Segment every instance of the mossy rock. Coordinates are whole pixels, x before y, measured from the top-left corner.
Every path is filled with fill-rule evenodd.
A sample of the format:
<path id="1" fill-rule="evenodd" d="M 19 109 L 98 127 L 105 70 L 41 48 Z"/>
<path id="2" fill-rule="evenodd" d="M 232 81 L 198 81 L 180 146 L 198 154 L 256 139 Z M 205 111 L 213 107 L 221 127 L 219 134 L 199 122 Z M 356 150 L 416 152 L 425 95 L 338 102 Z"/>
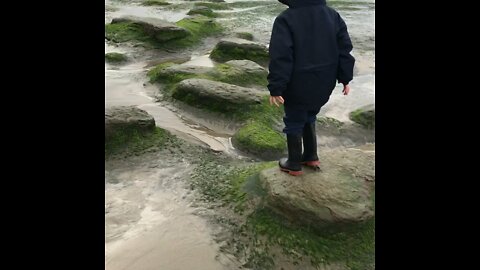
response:
<path id="1" fill-rule="evenodd" d="M 174 44 L 177 46 L 184 47 L 193 45 L 199 42 L 202 38 L 219 34 L 223 32 L 224 28 L 218 23 L 214 19 L 201 15 L 196 15 L 189 17 L 185 18 L 177 22 L 176 25 L 183 28 L 187 30 L 191 34 L 186 38 L 178 41 Z"/>
<path id="2" fill-rule="evenodd" d="M 142 5 L 147 6 L 162 6 L 171 5 L 171 4 L 163 0 L 147 0 L 143 1 Z"/>
<path id="3" fill-rule="evenodd" d="M 223 27 L 210 18 L 200 15 L 186 18 L 181 20 L 174 24 L 155 18 L 141 18 L 129 16 L 113 19 L 111 24 L 105 25 L 105 36 L 107 40 L 117 43 L 133 41 L 138 41 L 145 46 L 149 47 L 158 48 L 175 49 L 182 48 L 194 45 L 201 41 L 202 38 L 223 32 Z"/>
<path id="4" fill-rule="evenodd" d="M 253 41 L 254 37 L 252 36 L 254 35 L 248 32 L 236 32 L 235 35 L 238 38 L 244 39 L 246 40 Z"/>
<path id="5" fill-rule="evenodd" d="M 116 64 L 123 63 L 127 61 L 128 59 L 126 55 L 120 53 L 112 52 L 110 53 L 106 53 L 105 56 L 105 61 L 109 63 Z"/>
<path id="6" fill-rule="evenodd" d="M 218 62 L 225 62 L 231 60 L 241 60 L 245 59 L 253 61 L 264 67 L 268 65 L 269 60 L 269 56 L 268 49 L 264 46 L 258 43 L 253 42 L 248 40 L 236 38 L 225 38 L 220 41 L 215 47 L 211 53 L 209 57 Z"/>
<path id="7" fill-rule="evenodd" d="M 134 41 L 132 40 L 148 43 L 151 45 L 161 45 L 173 40 L 182 39 L 188 36 L 190 34 L 187 30 L 166 21 L 155 18 L 143 18 L 132 16 L 123 16 L 125 17 L 116 18 L 112 20 L 111 24 L 107 24 L 105 29 L 106 31 L 106 39 L 117 43 L 121 42 Z"/>
<path id="8" fill-rule="evenodd" d="M 211 18 L 217 17 L 219 15 L 215 13 L 211 9 L 205 6 L 197 6 L 193 8 L 186 14 L 189 15 L 202 15 Z"/>
<path id="9" fill-rule="evenodd" d="M 263 86 L 265 91 L 268 84 L 267 78 L 268 74 L 266 70 L 251 71 L 238 65 L 226 63 L 224 64 L 218 64 L 209 74 L 210 78 L 219 81 L 236 85 L 243 86 Z"/>
<path id="10" fill-rule="evenodd" d="M 233 145 L 241 151 L 247 153 L 254 155 L 265 160 L 274 160 L 279 158 L 286 153 L 286 140 L 283 134 L 275 130 L 269 125 L 261 121 L 256 121 L 254 120 L 249 122 L 235 133 L 232 139 Z"/>
<path id="11" fill-rule="evenodd" d="M 165 62 L 167 63 L 162 63 L 157 65 L 151 69 L 147 72 L 147 76 L 148 76 L 151 83 L 157 82 L 162 80 L 164 76 L 165 72 L 164 71 L 165 69 L 171 66 L 175 66 L 176 64 L 172 62 Z"/>
<path id="12" fill-rule="evenodd" d="M 105 140 L 107 141 L 111 138 L 117 136 L 117 133 L 123 133 L 128 130 L 134 130 L 142 133 L 154 131 L 155 123 L 154 118 L 145 111 L 134 106 L 117 106 L 106 109 L 105 114 Z"/>
<path id="13" fill-rule="evenodd" d="M 372 103 L 372 105 L 368 105 L 358 109 L 350 113 L 350 119 L 355 122 L 369 129 L 374 129 L 375 127 L 375 107 Z"/>
<path id="14" fill-rule="evenodd" d="M 268 73 L 266 69 L 258 64 L 252 61 L 248 60 L 231 60 L 224 63 L 227 65 L 241 69 L 244 72 L 253 75 L 255 74 L 260 75 L 268 75 Z"/>
<path id="15" fill-rule="evenodd" d="M 326 128 L 336 128 L 336 129 L 340 128 L 345 125 L 344 124 L 343 122 L 334 118 L 324 116 L 321 116 L 317 117 L 317 123 L 319 127 Z"/>
<path id="16" fill-rule="evenodd" d="M 106 142 L 105 140 L 105 159 L 117 156 L 122 157 L 127 157 L 133 155 L 139 155 L 151 149 L 155 149 L 159 150 L 165 148 L 167 142 L 175 141 L 175 137 L 167 131 L 156 126 L 151 132 L 144 132 L 134 129 L 126 129 L 121 132 L 118 132 Z"/>
<path id="17" fill-rule="evenodd" d="M 149 46 L 155 46 L 159 43 L 153 36 L 148 33 L 139 25 L 133 23 L 129 23 L 125 22 L 126 23 L 113 23 L 115 24 L 110 23 L 105 25 L 105 38 L 110 41 L 115 43 L 119 43 L 137 41 Z"/>
<path id="18" fill-rule="evenodd" d="M 211 107 L 212 110 L 224 108 L 223 109 L 228 110 L 237 106 L 260 104 L 263 97 L 267 94 L 254 89 L 242 87 L 230 84 L 204 79 L 191 78 L 181 81 L 175 88 L 172 97 L 183 101 L 189 104 L 204 104 Z"/>
<path id="19" fill-rule="evenodd" d="M 260 179 L 267 192 L 266 201 L 268 207 L 288 220 L 307 226 L 320 228 L 332 224 L 346 224 L 366 221 L 374 216 L 373 201 L 373 196 L 375 176 L 375 153 L 348 148 L 331 150 L 322 154 L 321 163 L 322 173 L 305 169 L 303 175 L 295 177 L 298 181 L 292 182 L 291 176 L 276 169 L 263 170 L 260 175 Z"/>
<path id="20" fill-rule="evenodd" d="M 133 154 L 138 154 L 147 149 L 154 147 L 163 147 L 167 140 L 171 140 L 172 136 L 164 130 L 156 127 L 153 117 L 145 111 L 133 106 L 119 106 L 108 108 L 105 112 L 105 158 L 120 154 L 130 155 Z"/>
<path id="21" fill-rule="evenodd" d="M 199 66 L 188 65 L 182 64 L 178 65 L 169 62 L 158 65 L 148 72 L 147 75 L 150 79 L 150 83 L 159 82 L 168 85 L 174 84 L 186 79 L 191 78 L 206 78 L 206 74 L 214 68 Z"/>
<path id="22" fill-rule="evenodd" d="M 247 60 L 236 60 L 221 64 L 217 64 L 214 68 L 208 67 L 185 65 L 186 64 L 177 65 L 169 63 L 160 64 L 148 72 L 147 75 L 150 79 L 150 82 L 159 82 L 167 85 L 171 85 L 179 82 L 185 79 L 192 78 L 199 78 L 228 83 L 239 86 L 260 86 L 265 90 L 268 83 L 267 78 L 268 72 L 263 68 L 254 62 Z"/>

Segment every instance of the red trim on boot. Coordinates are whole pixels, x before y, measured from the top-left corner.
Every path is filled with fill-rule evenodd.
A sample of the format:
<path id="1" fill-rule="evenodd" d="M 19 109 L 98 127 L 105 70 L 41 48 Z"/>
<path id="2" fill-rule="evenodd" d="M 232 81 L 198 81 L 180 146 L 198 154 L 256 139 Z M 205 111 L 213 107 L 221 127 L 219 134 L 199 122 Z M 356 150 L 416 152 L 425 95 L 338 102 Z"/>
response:
<path id="1" fill-rule="evenodd" d="M 298 176 L 303 174 L 303 171 L 294 171 L 284 168 L 280 167 L 280 170 L 284 172 L 286 172 L 291 175 L 294 176 Z"/>
<path id="2" fill-rule="evenodd" d="M 307 161 L 300 163 L 303 165 L 309 166 L 312 167 L 316 167 L 320 165 L 320 161 L 318 160 L 314 161 Z"/>

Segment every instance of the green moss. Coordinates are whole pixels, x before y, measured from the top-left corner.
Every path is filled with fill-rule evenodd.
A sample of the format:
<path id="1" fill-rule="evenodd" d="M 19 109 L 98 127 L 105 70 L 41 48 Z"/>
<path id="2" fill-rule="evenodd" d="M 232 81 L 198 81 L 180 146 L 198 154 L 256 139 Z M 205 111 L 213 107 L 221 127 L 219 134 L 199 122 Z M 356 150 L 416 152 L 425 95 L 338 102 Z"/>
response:
<path id="1" fill-rule="evenodd" d="M 169 5 L 171 4 L 163 0 L 145 0 L 142 4 L 142 5 L 147 6 L 162 6 Z"/>
<path id="2" fill-rule="evenodd" d="M 293 261 L 305 259 L 309 259 L 311 264 L 318 267 L 323 264 L 338 263 L 345 263 L 349 269 L 354 270 L 374 269 L 375 245 L 374 234 L 375 236 L 375 219 L 371 219 L 363 223 L 338 226 L 333 226 L 330 228 L 326 228 L 321 231 L 314 231 L 308 228 L 300 227 L 285 223 L 281 217 L 276 216 L 267 210 L 260 210 L 249 216 L 247 223 L 248 230 L 255 236 L 252 245 L 258 249 L 266 251 L 267 256 L 263 256 L 263 260 L 255 260 L 258 265 L 269 261 L 264 258 L 269 258 L 273 262 L 272 254 L 268 254 L 271 246 L 277 246 L 281 248 L 284 254 L 290 257 Z M 250 258 L 252 262 L 257 258 Z M 270 266 L 264 269 L 270 269 Z M 261 239 L 265 241 L 258 241 Z"/>
<path id="3" fill-rule="evenodd" d="M 176 64 L 171 62 L 167 62 L 165 63 L 159 64 L 149 71 L 148 71 L 147 75 L 149 78 L 151 83 L 157 82 L 163 80 L 165 75 L 161 72 L 165 69 Z"/>
<path id="4" fill-rule="evenodd" d="M 155 38 L 144 31 L 143 27 L 137 24 L 129 22 L 122 22 L 120 23 L 109 24 L 105 25 L 105 36 L 107 40 L 117 43 L 132 41 L 139 41 L 144 43 L 148 46 L 152 46 L 154 47 L 158 45 L 158 41 Z"/>
<path id="5" fill-rule="evenodd" d="M 156 36 L 155 33 L 147 30 L 145 30 L 145 26 L 142 26 L 140 23 L 124 21 L 126 22 L 122 22 L 112 23 L 105 25 L 105 38 L 110 41 L 117 43 L 136 41 L 141 42 L 141 46 L 142 45 L 149 48 L 163 48 L 178 41 L 187 38 L 184 36 L 189 34 L 185 32 L 174 31 L 168 32 L 163 32 L 159 35 Z"/>
<path id="6" fill-rule="evenodd" d="M 194 4 L 196 5 L 194 6 L 204 6 L 209 8 L 213 10 L 230 10 L 231 8 L 226 5 L 228 4 L 224 3 L 210 3 L 202 2 L 198 2 Z"/>
<path id="7" fill-rule="evenodd" d="M 236 213 L 242 213 L 245 209 L 245 203 L 248 199 L 250 195 L 256 196 L 263 191 L 258 180 L 258 175 L 261 170 L 275 166 L 277 162 L 264 162 L 252 164 L 243 164 L 239 166 L 233 166 L 215 158 L 210 156 L 206 156 L 201 159 L 200 165 L 196 166 L 191 176 L 191 188 L 200 191 L 202 200 L 211 202 L 215 201 L 219 201 L 229 205 Z"/>
<path id="8" fill-rule="evenodd" d="M 201 7 L 203 8 L 195 8 L 190 10 L 187 14 L 188 15 L 202 15 L 211 18 L 217 17 L 219 15 L 215 13 L 210 9 Z"/>
<path id="9" fill-rule="evenodd" d="M 176 99 L 184 102 L 189 105 L 199 108 L 218 113 L 229 115 L 235 118 L 237 113 L 250 109 L 253 105 L 231 103 L 219 98 L 213 97 L 199 96 L 195 93 L 189 92 L 184 90 L 180 88 L 174 87 L 172 94 L 172 97 Z"/>
<path id="10" fill-rule="evenodd" d="M 267 124 L 263 122 L 254 120 L 248 123 L 235 133 L 234 137 L 232 139 L 235 146 L 242 150 L 253 154 L 260 157 L 268 159 L 271 158 L 275 159 L 276 158 L 284 153 L 286 149 L 286 141 L 283 134 L 275 130 Z"/>
<path id="11" fill-rule="evenodd" d="M 130 22 L 123 22 L 111 24 L 107 24 L 105 27 L 105 35 L 106 39 L 116 43 L 132 41 L 140 41 L 144 46 L 153 48 L 174 49 L 183 48 L 197 44 L 202 38 L 212 35 L 220 33 L 223 31 L 223 27 L 210 18 L 200 15 L 190 18 L 186 18 L 176 23 L 177 25 L 186 29 L 189 34 L 185 37 L 181 37 L 169 39 L 168 35 L 170 34 L 174 37 L 178 37 L 179 33 L 162 33 L 162 38 L 168 41 L 160 41 L 156 39 L 154 35 L 144 30 L 143 26 Z"/>
<path id="12" fill-rule="evenodd" d="M 366 111 L 361 108 L 350 113 L 350 119 L 355 122 L 369 129 L 374 129 L 375 127 L 375 112 L 374 110 L 370 110 Z"/>
<path id="13" fill-rule="evenodd" d="M 237 34 L 236 32 L 236 37 L 252 41 L 253 39 L 253 34 L 246 32 L 238 32 Z"/>
<path id="14" fill-rule="evenodd" d="M 153 131 L 149 132 L 143 131 L 143 132 L 136 129 L 127 129 L 121 130 L 116 132 L 114 136 L 105 141 L 105 157 L 106 159 L 113 156 L 120 155 L 137 155 L 150 148 L 155 147 L 160 148 L 164 146 L 167 141 L 173 140 L 173 136 L 166 131 L 160 128 L 156 127 Z"/>
<path id="15" fill-rule="evenodd" d="M 267 76 L 268 72 L 266 71 L 262 73 L 261 72 L 255 73 L 247 73 L 239 68 L 225 64 L 219 64 L 215 66 L 214 71 L 209 73 L 208 75 L 210 79 L 218 81 L 232 84 L 240 86 L 248 86 L 257 85 L 266 87 L 268 84 Z"/>
<path id="16" fill-rule="evenodd" d="M 127 61 L 128 58 L 123 54 L 119 53 L 111 52 L 113 53 L 106 53 L 105 56 L 105 61 L 106 61 L 110 63 L 119 63 Z"/>
<path id="17" fill-rule="evenodd" d="M 219 47 L 218 44 L 213 50 L 209 57 L 218 62 L 225 62 L 231 60 L 238 60 L 247 59 L 255 62 L 262 66 L 266 66 L 269 61 L 269 55 L 266 50 L 254 49 L 246 49 L 238 47 L 232 46 L 223 46 Z"/>
<path id="18" fill-rule="evenodd" d="M 199 42 L 202 38 L 220 33 L 224 30 L 223 27 L 212 19 L 201 15 L 190 18 L 186 18 L 181 20 L 176 23 L 179 26 L 184 28 L 188 30 L 191 35 L 184 39 L 176 41 L 173 45 L 184 47 L 193 45 Z"/>
<path id="19" fill-rule="evenodd" d="M 164 71 L 165 69 L 176 64 L 169 62 L 166 63 L 160 64 L 155 67 L 148 72 L 147 75 L 149 78 L 150 83 L 161 83 L 164 85 L 164 89 L 165 93 L 171 96 L 177 84 L 178 83 L 186 79 L 193 78 L 207 78 L 207 76 L 203 74 L 178 73 Z M 193 99 L 190 103 L 196 103 Z"/>
<path id="20" fill-rule="evenodd" d="M 247 73 L 239 68 L 225 64 L 218 64 L 212 71 L 202 74 L 194 74 L 166 72 L 165 68 L 172 66 L 175 63 L 164 63 L 159 65 L 158 65 L 147 73 L 151 83 L 158 82 L 165 84 L 172 85 L 189 78 L 200 78 L 232 84 L 240 86 L 250 86 L 257 85 L 266 87 L 268 83 L 267 79 L 268 71 L 255 73 Z"/>
<path id="21" fill-rule="evenodd" d="M 186 29 L 195 35 L 202 36 L 202 37 L 217 33 L 219 33 L 224 29 L 220 25 L 213 20 L 207 17 L 203 16 L 194 16 L 196 17 L 181 19 L 177 24 L 177 25 Z"/>

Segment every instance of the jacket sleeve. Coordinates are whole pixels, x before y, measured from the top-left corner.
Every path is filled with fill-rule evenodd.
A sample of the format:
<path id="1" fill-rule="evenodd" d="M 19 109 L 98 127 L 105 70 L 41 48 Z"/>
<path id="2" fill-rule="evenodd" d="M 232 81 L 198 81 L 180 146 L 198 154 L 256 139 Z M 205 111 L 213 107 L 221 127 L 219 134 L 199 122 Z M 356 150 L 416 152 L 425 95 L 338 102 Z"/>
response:
<path id="1" fill-rule="evenodd" d="M 291 33 L 288 25 L 284 19 L 280 17 L 277 17 L 274 23 L 269 48 L 269 54 L 270 58 L 268 80 L 268 86 L 271 96 L 281 96 L 286 89 L 290 79 L 293 67 L 293 42 Z"/>
<path id="2" fill-rule="evenodd" d="M 339 59 L 337 75 L 337 79 L 340 83 L 347 84 L 353 79 L 353 71 L 355 59 L 350 53 L 353 48 L 350 37 L 348 33 L 346 24 L 338 13 L 338 18 L 339 30 L 337 34 L 337 41 L 339 52 Z"/>

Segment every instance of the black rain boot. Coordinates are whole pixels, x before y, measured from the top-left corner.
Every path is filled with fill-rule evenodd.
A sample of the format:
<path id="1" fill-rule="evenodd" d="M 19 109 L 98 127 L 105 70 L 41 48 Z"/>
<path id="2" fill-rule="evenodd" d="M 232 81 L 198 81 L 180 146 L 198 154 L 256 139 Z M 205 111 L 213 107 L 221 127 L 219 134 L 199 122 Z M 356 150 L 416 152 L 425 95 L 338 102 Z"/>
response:
<path id="1" fill-rule="evenodd" d="M 280 158 L 279 164 L 280 170 L 288 173 L 291 175 L 295 176 L 303 174 L 301 165 L 302 149 L 302 135 L 298 134 L 298 135 L 287 134 L 288 158 Z"/>
<path id="2" fill-rule="evenodd" d="M 319 159 L 317 153 L 317 144 L 315 126 L 315 122 L 311 123 L 308 123 L 304 125 L 303 132 L 303 138 L 304 152 L 302 156 L 302 164 L 315 169 L 318 170 L 320 169 L 319 165 L 320 165 Z"/>

